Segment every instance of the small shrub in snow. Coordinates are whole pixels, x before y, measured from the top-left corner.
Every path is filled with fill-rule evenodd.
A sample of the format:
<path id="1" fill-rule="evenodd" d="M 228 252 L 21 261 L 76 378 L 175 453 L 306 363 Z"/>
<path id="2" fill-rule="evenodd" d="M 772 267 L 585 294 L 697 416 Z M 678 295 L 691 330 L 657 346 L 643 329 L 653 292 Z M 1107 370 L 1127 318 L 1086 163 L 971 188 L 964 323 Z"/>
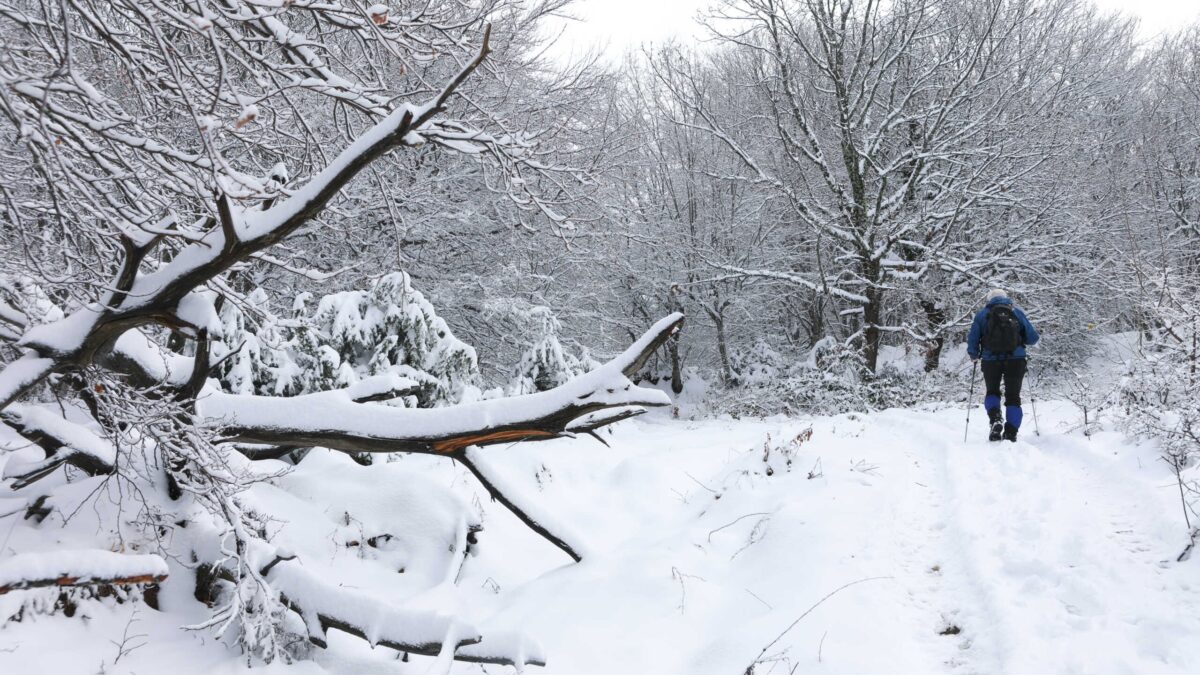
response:
<path id="1" fill-rule="evenodd" d="M 741 367 L 750 367 L 751 377 L 744 378 L 741 385 L 714 392 L 709 399 L 709 404 L 715 411 L 739 417 L 750 416 L 825 414 L 878 410 L 893 407 L 905 407 L 944 399 L 954 395 L 959 384 L 951 371 L 922 372 L 921 368 L 907 368 L 904 364 L 882 363 L 877 373 L 868 372 L 858 350 L 828 338 L 819 342 L 806 357 L 787 364 L 783 357 L 768 349 L 755 350 L 756 359 L 750 361 L 744 354 L 740 358 Z"/>
<path id="2" fill-rule="evenodd" d="M 515 369 L 507 390 L 510 395 L 518 395 L 548 390 L 561 385 L 573 378 L 586 372 L 599 365 L 585 353 L 575 356 L 560 343 L 561 325 L 547 307 L 537 307 L 524 313 L 536 324 L 536 336 L 532 344 L 524 353 Z"/>
<path id="3" fill-rule="evenodd" d="M 772 347 L 764 339 L 759 338 L 749 348 L 736 348 L 731 351 L 730 360 L 732 369 L 736 374 L 735 378 L 738 383 L 751 386 L 775 380 L 788 368 L 787 359 Z"/>
<path id="4" fill-rule="evenodd" d="M 391 374 L 415 381 L 419 389 L 406 403 L 416 407 L 435 407 L 477 397 L 479 374 L 475 350 L 456 338 L 425 297 L 413 288 L 407 273 L 386 274 L 366 290 L 343 291 L 321 297 L 310 315 L 307 309 L 311 296 L 303 294 L 295 300 L 292 319 L 284 320 L 272 315 L 262 291 L 253 292 L 245 308 L 228 303 L 220 309 L 223 336 L 213 354 L 222 361 L 217 373 L 226 390 L 236 393 L 290 396 L 349 387 L 371 376 Z"/>
<path id="5" fill-rule="evenodd" d="M 773 440 L 769 435 L 763 445 L 763 453 L 762 460 L 764 467 L 763 471 L 768 476 L 773 476 L 779 469 L 786 473 L 791 471 L 796 456 L 803 444 L 811 440 L 813 432 L 811 425 L 799 433 L 791 439 L 781 443 Z"/>
<path id="6" fill-rule="evenodd" d="M 1176 475 L 1185 521 L 1194 543 L 1200 533 L 1200 476 L 1200 399 L 1195 395 L 1200 381 L 1200 354 L 1197 350 L 1197 340 L 1168 339 L 1153 344 L 1139 352 L 1129 364 L 1128 373 L 1119 384 L 1119 398 L 1126 428 L 1132 435 L 1155 439 L 1161 446 L 1164 460 L 1171 466 Z M 1190 545 L 1184 555 L 1191 551 Z"/>

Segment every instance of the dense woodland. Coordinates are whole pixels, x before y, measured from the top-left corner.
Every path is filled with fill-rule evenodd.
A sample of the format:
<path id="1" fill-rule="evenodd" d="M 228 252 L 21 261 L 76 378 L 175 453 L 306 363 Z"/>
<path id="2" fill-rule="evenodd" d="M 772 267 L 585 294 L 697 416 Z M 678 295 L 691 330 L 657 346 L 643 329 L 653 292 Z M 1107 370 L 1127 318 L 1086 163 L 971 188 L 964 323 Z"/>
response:
<path id="1" fill-rule="evenodd" d="M 331 626 L 406 652 L 490 663 L 540 663 L 540 657 L 448 622 L 386 606 L 382 633 L 339 605 L 268 536 L 273 515 L 245 506 L 240 495 L 318 447 L 343 451 L 367 466 L 417 453 L 450 456 L 533 529 L 577 560 L 586 555 L 526 500 L 507 492 L 481 459 L 500 444 L 588 433 L 684 396 L 716 415 L 811 414 L 965 400 L 968 376 L 956 354 L 988 288 L 1006 288 L 1046 337 L 1034 360 L 1047 386 L 1086 408 L 1118 411 L 1131 431 L 1158 439 L 1181 476 L 1200 452 L 1200 408 L 1194 397 L 1200 352 L 1200 25 L 1146 40 L 1133 19 L 1099 11 L 1086 0 L 725 0 L 700 15 L 710 39 L 566 61 L 547 54 L 570 0 L 361 1 L 357 0 L 0 0 L 0 418 L 46 457 L 5 467 L 6 491 L 30 503 L 79 478 L 100 481 L 125 505 L 112 515 L 116 535 L 194 572 L 195 595 L 212 608 L 203 626 L 239 646 L 249 663 L 308 658 L 287 636 L 306 632 L 312 650 Z M 1137 352 L 1114 387 L 1093 386 L 1084 366 L 1105 341 L 1122 334 Z M 162 575 L 153 565 L 108 580 Z"/>

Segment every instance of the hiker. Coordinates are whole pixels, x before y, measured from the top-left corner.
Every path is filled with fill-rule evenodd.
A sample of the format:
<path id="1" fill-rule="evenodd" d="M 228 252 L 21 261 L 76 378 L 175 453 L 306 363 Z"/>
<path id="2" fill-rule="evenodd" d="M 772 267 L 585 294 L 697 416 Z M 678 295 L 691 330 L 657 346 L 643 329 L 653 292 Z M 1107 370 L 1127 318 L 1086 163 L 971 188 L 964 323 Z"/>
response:
<path id="1" fill-rule="evenodd" d="M 1003 289 L 991 289 L 986 296 L 986 306 L 976 314 L 967 338 L 967 353 L 973 361 L 982 358 L 982 369 L 986 390 L 984 405 L 990 420 L 989 441 L 1007 440 L 1015 442 L 1022 420 L 1020 396 L 1022 382 L 1027 367 L 1025 347 L 1036 344 L 1040 336 L 1022 311 L 1014 305 Z M 1001 415 L 1001 384 L 1003 380 L 1005 413 Z"/>

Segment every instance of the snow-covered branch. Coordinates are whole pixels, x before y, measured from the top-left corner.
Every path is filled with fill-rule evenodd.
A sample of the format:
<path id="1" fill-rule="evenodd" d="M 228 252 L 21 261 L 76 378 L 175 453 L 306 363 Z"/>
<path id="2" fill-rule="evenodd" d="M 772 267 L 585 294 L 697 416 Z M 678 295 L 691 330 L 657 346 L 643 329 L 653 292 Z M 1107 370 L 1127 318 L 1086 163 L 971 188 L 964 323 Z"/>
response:
<path id="1" fill-rule="evenodd" d="M 284 604 L 302 617 L 311 643 L 323 648 L 327 646 L 327 630 L 334 629 L 362 638 L 372 646 L 378 645 L 409 653 L 434 656 L 445 655 L 456 660 L 522 667 L 526 665 L 546 665 L 540 648 L 522 636 L 512 636 L 507 640 L 485 640 L 479 630 L 440 612 L 399 608 L 367 593 L 330 585 L 295 561 L 274 565 L 265 577 L 281 593 Z"/>
<path id="2" fill-rule="evenodd" d="M 706 279 L 705 282 L 735 278 L 744 278 L 759 279 L 782 282 L 822 293 L 858 304 L 864 304 L 868 302 L 867 298 L 861 294 L 850 292 L 824 281 L 816 282 L 793 273 L 770 270 L 752 270 L 724 264 L 717 264 L 713 266 L 727 273 L 727 275 L 716 279 Z"/>
<path id="3" fill-rule="evenodd" d="M 168 571 L 165 561 L 157 555 L 128 555 L 97 549 L 98 550 L 59 551 L 44 553 L 22 553 L 0 560 L 0 595 L 17 590 L 45 587 L 101 586 L 106 585 L 127 586 L 160 583 L 166 580 Z"/>
<path id="4" fill-rule="evenodd" d="M 45 458 L 35 462 L 10 462 L 5 465 L 4 478 L 14 480 L 12 487 L 18 489 L 38 480 L 65 463 L 70 464 L 90 475 L 112 474 L 116 463 L 116 450 L 110 442 L 97 436 L 88 429 L 67 420 L 45 408 L 32 405 L 17 404 L 0 411 L 0 419 L 23 437 L 45 450 Z"/>
<path id="5" fill-rule="evenodd" d="M 481 65 L 489 50 L 487 28 L 476 57 L 461 68 L 433 99 L 419 106 L 401 105 L 361 136 L 299 190 L 267 211 L 248 214 L 239 222 L 223 193 L 216 196 L 221 222 L 152 273 L 133 273 L 146 247 L 127 248 L 126 262 L 107 297 L 75 311 L 61 320 L 28 328 L 17 344 L 53 361 L 53 365 L 24 360 L 18 373 L 0 372 L 0 407 L 5 406 L 43 378 L 53 368 L 89 365 L 109 352 L 116 341 L 129 330 L 151 323 L 196 330 L 180 313 L 180 307 L 190 293 L 230 268 L 280 242 L 318 216 L 342 189 L 367 166 L 395 148 L 422 143 L 418 132 L 441 112 L 449 96 Z"/>
<path id="6" fill-rule="evenodd" d="M 209 393 L 196 402 L 200 418 L 221 430 L 226 440 L 256 444 L 327 447 L 347 452 L 412 452 L 454 455 L 471 446 L 555 438 L 571 433 L 573 423 L 590 414 L 616 408 L 669 405 L 670 400 L 662 391 L 635 386 L 631 380 L 654 351 L 682 324 L 683 315 L 675 314 L 660 320 L 623 353 L 599 368 L 552 390 L 508 398 L 481 401 L 441 409 L 407 409 L 354 402 L 353 392 L 346 390 L 316 393 L 287 398 Z"/>

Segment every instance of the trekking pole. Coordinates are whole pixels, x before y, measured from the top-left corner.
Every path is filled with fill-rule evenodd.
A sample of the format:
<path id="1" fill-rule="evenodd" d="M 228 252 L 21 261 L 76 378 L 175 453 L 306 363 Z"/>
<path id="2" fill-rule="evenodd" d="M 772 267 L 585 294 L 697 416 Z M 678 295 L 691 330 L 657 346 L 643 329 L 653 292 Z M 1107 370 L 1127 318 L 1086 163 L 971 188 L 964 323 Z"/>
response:
<path id="1" fill-rule="evenodd" d="M 1035 425 L 1035 435 L 1040 437 L 1040 428 L 1038 420 L 1036 405 L 1036 387 L 1031 387 L 1031 393 L 1030 391 L 1032 409 Z M 1027 361 L 1031 363 L 1031 360 Z M 1034 379 L 1037 380 L 1036 376 Z"/>
<path id="2" fill-rule="evenodd" d="M 971 380 L 969 392 L 967 413 L 966 418 L 966 425 L 964 431 L 964 443 L 968 441 L 970 414 L 973 405 L 974 395 L 974 389 L 979 362 L 978 359 L 973 359 L 973 364 Z"/>

